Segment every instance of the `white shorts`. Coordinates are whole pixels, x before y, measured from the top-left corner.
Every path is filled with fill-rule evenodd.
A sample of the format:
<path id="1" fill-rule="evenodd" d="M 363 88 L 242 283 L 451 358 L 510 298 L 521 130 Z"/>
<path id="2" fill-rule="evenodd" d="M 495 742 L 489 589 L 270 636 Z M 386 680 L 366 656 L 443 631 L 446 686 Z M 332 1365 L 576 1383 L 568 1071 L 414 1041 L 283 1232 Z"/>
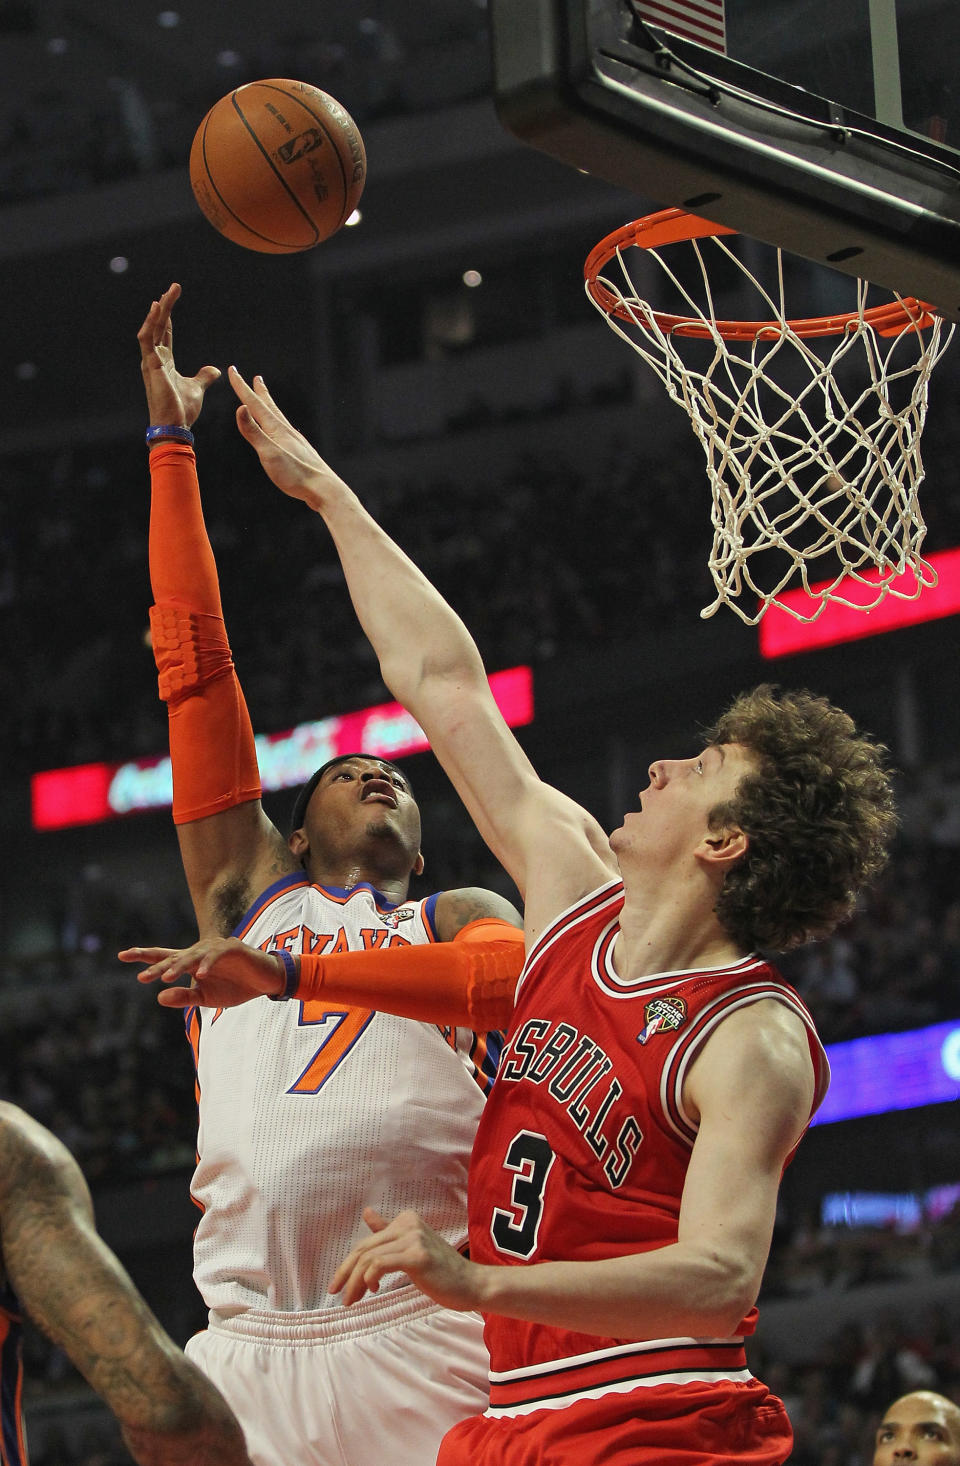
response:
<path id="1" fill-rule="evenodd" d="M 286 1315 L 246 1312 L 228 1320 L 211 1320 L 210 1327 L 187 1342 L 186 1354 L 220 1389 L 242 1424 L 253 1466 L 434 1466 L 441 1438 L 456 1422 L 487 1409 L 489 1364 L 479 1315 L 446 1311 L 424 1297 L 411 1304 L 408 1294 L 401 1303 L 369 1297 L 349 1309 L 349 1325 L 341 1310 Z"/>

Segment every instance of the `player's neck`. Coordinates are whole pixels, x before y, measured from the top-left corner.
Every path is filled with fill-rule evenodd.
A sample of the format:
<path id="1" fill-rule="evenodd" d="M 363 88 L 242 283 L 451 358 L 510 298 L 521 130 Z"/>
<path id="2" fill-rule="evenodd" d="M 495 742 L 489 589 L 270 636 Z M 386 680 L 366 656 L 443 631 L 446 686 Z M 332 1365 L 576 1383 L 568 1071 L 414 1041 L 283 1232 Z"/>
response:
<path id="1" fill-rule="evenodd" d="M 721 967 L 740 960 L 745 954 L 720 924 L 713 909 L 715 894 L 698 883 L 680 883 L 668 890 L 632 889 L 627 885 L 613 961 L 619 977 L 627 981 L 659 973 Z"/>
<path id="2" fill-rule="evenodd" d="M 387 898 L 390 904 L 398 905 L 406 900 L 409 888 L 409 874 L 399 875 L 395 872 L 387 872 L 375 862 L 361 862 L 353 859 L 342 863 L 326 862 L 322 864 L 307 861 L 307 873 L 311 881 L 325 888 L 351 889 L 359 884 L 369 884 Z"/>

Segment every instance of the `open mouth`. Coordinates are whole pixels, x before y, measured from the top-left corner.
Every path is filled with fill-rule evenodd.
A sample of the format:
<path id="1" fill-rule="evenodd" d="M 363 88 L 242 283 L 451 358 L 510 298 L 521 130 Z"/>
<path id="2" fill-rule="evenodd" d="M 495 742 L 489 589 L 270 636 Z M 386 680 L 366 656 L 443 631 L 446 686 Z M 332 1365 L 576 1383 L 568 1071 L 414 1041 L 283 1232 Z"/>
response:
<path id="1" fill-rule="evenodd" d="M 385 783 L 371 783 L 365 787 L 361 796 L 361 802 L 374 801 L 384 803 L 393 808 L 398 808 L 398 802 L 395 794 L 389 785 Z"/>

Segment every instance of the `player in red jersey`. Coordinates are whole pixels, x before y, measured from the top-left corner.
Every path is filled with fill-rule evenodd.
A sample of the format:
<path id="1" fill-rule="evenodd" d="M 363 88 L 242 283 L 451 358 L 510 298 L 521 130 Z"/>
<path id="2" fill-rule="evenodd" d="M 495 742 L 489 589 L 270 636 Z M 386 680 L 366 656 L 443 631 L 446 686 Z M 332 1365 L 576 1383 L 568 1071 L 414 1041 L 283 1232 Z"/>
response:
<path id="1" fill-rule="evenodd" d="M 756 949 L 781 950 L 831 930 L 852 908 L 858 890 L 882 865 L 896 820 L 881 751 L 840 710 L 808 694 L 759 689 L 735 701 L 694 757 L 654 762 L 636 806 L 609 839 L 589 813 L 539 779 L 495 707 L 477 650 L 461 622 L 273 403 L 261 378 L 251 387 L 232 369 L 240 427 L 276 486 L 323 516 L 340 556 L 354 605 L 393 692 L 417 718 L 487 842 L 524 894 L 527 954 L 501 1068 L 479 1128 L 470 1173 L 470 1259 L 449 1247 L 414 1213 L 364 1215 L 372 1233 L 348 1255 L 330 1285 L 352 1307 L 399 1269 L 448 1308 L 483 1310 L 491 1359 L 491 1406 L 449 1432 L 438 1455 L 441 1466 L 527 1466 L 538 1463 L 779 1466 L 789 1456 L 791 1431 L 782 1405 L 748 1372 L 743 1351 L 770 1242 L 780 1176 L 827 1085 L 825 1058 L 803 1005 Z"/>
<path id="2" fill-rule="evenodd" d="M 889 1406 L 877 1431 L 873 1466 L 927 1466 L 960 1466 L 960 1409 L 955 1402 L 935 1392 L 923 1390 L 905 1395 Z"/>
<path id="3" fill-rule="evenodd" d="M 118 1419 L 126 1446 L 139 1466 L 251 1466 L 238 1423 L 217 1390 L 172 1342 L 145 1304 L 122 1267 L 95 1231 L 90 1196 L 79 1169 L 62 1143 L 16 1106 L 0 1101 L 0 1460 L 7 1466 L 28 1466 L 20 1408 L 20 1334 L 23 1308 L 43 1332 L 64 1350 Z"/>

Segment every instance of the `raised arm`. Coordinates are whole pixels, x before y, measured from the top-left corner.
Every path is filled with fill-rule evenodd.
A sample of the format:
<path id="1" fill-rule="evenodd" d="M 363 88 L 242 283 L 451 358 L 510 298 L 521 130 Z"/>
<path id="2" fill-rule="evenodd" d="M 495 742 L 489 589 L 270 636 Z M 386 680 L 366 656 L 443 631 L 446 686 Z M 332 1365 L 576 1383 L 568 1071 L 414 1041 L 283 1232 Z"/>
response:
<path id="1" fill-rule="evenodd" d="M 241 1429 L 219 1392 L 184 1356 L 160 1326 L 117 1259 L 95 1231 L 89 1191 L 75 1162 L 59 1141 L 15 1106 L 0 1102 L 0 1275 L 6 1274 L 22 1307 L 48 1337 L 63 1349 L 118 1419 L 128 1449 L 139 1466 L 250 1466 Z"/>
<path id="2" fill-rule="evenodd" d="M 192 378 L 178 373 L 173 356 L 171 312 L 181 290 L 175 283 L 150 309 L 138 335 L 150 423 L 160 436 L 150 451 L 151 499 L 149 557 L 155 603 L 150 616 L 161 696 L 167 701 L 174 790 L 174 814 L 186 876 L 202 933 L 229 933 L 252 899 L 276 877 L 297 867 L 293 855 L 262 809 L 253 732 L 226 638 L 215 562 L 204 523 L 193 447 L 182 438 L 199 415 L 206 389 L 221 375 L 215 367 L 204 367 Z"/>
<path id="3" fill-rule="evenodd" d="M 677 1241 L 658 1249 L 594 1261 L 533 1261 L 524 1267 L 480 1265 L 466 1260 L 409 1211 L 388 1222 L 369 1211 L 364 1216 L 375 1234 L 358 1245 L 338 1270 L 330 1286 L 349 1305 L 377 1286 L 385 1273 L 400 1270 L 438 1303 L 594 1334 L 633 1339 L 733 1336 L 756 1300 L 772 1236 L 778 1187 L 784 1164 L 808 1124 L 814 1097 L 814 1073 L 802 1020 L 774 1002 L 765 1000 L 727 1017 L 696 1059 L 684 1088 L 684 1105 L 700 1123 L 682 1196 Z"/>
<path id="4" fill-rule="evenodd" d="M 555 912 L 617 871 L 600 825 L 584 810 L 540 779 L 495 706 L 477 648 L 462 622 L 409 559 L 372 519 L 354 494 L 278 410 L 260 377 L 251 386 L 231 367 L 230 380 L 241 402 L 237 417 L 239 430 L 255 449 L 268 476 L 285 494 L 301 499 L 323 518 L 337 548 L 357 616 L 379 659 L 384 681 L 421 725 L 483 837 L 524 895 L 527 930 L 533 937 Z"/>

